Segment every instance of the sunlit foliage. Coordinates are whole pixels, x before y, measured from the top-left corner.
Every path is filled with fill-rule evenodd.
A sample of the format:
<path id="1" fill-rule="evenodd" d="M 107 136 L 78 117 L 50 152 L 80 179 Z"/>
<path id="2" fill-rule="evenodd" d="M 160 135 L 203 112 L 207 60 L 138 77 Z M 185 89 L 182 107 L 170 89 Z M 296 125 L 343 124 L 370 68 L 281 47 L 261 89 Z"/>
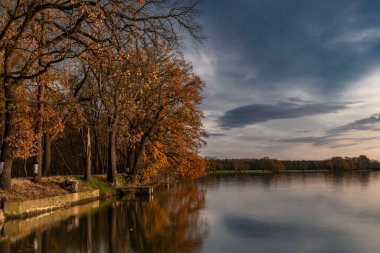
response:
<path id="1" fill-rule="evenodd" d="M 190 65 L 183 59 L 179 50 L 179 28 L 197 40 L 202 37 L 201 28 L 195 19 L 198 14 L 198 0 L 158 0 L 76 0 L 72 1 L 56 0 L 6 0 L 0 2 L 0 75 L 2 119 L 1 132 L 2 141 L 0 171 L 2 188 L 9 189 L 13 163 L 18 159 L 33 159 L 35 179 L 38 183 L 42 175 L 61 173 L 60 164 L 64 164 L 64 173 L 82 173 L 85 166 L 87 177 L 93 172 L 107 172 L 109 181 L 115 183 L 115 175 L 120 168 L 130 167 L 134 176 L 146 174 L 154 168 L 158 170 L 174 166 L 180 175 L 194 177 L 203 174 L 198 172 L 189 172 L 190 166 L 182 163 L 194 161 L 197 165 L 194 170 L 202 171 L 200 159 L 196 154 L 203 143 L 200 139 L 204 136 L 201 121 L 202 115 L 197 108 L 201 101 L 200 93 L 204 83 L 192 73 Z M 159 143 L 166 151 L 159 150 L 167 163 L 162 166 L 162 161 L 149 160 L 153 143 Z M 168 152 L 181 154 L 174 159 Z M 175 125 L 167 119 L 175 117 Z"/>

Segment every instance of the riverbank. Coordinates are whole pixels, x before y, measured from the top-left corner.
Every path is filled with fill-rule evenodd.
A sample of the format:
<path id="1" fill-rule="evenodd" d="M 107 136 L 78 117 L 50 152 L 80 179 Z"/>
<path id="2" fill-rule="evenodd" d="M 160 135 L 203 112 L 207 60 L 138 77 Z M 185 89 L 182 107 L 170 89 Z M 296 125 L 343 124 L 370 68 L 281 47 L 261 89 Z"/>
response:
<path id="1" fill-rule="evenodd" d="M 64 183 L 68 180 L 77 183 L 77 190 L 74 192 L 82 192 L 95 190 L 99 189 L 101 198 L 117 194 L 116 189 L 107 182 L 105 175 L 100 175 L 98 176 L 93 176 L 88 183 L 83 181 L 81 176 L 63 176 L 43 177 L 40 184 L 38 184 L 29 179 L 12 179 L 12 190 L 8 191 L 0 190 L 0 198 L 1 202 L 6 201 L 18 201 L 39 199 L 58 196 L 65 195 L 73 192 L 63 187 Z M 127 185 L 123 175 L 118 175 L 116 186 L 123 186 Z"/>
<path id="2" fill-rule="evenodd" d="M 12 190 L 8 191 L 0 190 L 0 217 L 4 214 L 8 217 L 22 217 L 47 212 L 64 207 L 70 206 L 97 199 L 103 199 L 115 196 L 121 192 L 116 189 L 130 187 L 127 176 L 123 174 L 117 174 L 116 185 L 114 186 L 107 182 L 105 175 L 98 175 L 94 176 L 87 182 L 83 181 L 83 176 L 60 176 L 46 177 L 42 178 L 41 183 L 37 184 L 30 179 L 12 179 Z M 0 223 L 2 219 L 0 218 Z"/>

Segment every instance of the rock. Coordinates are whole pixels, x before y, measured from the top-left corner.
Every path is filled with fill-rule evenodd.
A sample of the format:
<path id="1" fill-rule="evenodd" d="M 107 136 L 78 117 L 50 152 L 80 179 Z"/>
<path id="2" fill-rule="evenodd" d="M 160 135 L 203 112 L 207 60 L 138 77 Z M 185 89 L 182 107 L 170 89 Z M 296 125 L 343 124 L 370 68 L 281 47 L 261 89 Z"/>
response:
<path id="1" fill-rule="evenodd" d="M 63 189 L 64 189 L 73 193 L 74 193 L 78 192 L 78 188 L 79 184 L 77 181 L 69 179 L 66 179 L 61 185 Z"/>

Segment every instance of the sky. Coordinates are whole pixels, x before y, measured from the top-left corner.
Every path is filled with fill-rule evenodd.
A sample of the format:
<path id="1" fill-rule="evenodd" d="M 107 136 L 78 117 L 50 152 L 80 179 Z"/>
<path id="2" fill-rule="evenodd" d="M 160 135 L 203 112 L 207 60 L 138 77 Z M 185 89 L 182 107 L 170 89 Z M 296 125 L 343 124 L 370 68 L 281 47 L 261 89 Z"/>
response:
<path id="1" fill-rule="evenodd" d="M 204 101 L 201 107 L 205 114 L 204 125 L 209 134 L 208 144 L 202 151 L 200 155 L 223 158 L 260 158 L 266 156 L 281 159 L 324 159 L 334 156 L 358 156 L 365 153 L 369 158 L 380 160 L 380 0 L 252 0 L 205 0 L 201 7 L 202 13 L 199 21 L 204 27 L 206 38 L 202 43 L 188 42 L 185 47 L 185 57 L 191 61 L 194 67 L 194 72 L 202 77 L 206 84 L 203 94 Z"/>

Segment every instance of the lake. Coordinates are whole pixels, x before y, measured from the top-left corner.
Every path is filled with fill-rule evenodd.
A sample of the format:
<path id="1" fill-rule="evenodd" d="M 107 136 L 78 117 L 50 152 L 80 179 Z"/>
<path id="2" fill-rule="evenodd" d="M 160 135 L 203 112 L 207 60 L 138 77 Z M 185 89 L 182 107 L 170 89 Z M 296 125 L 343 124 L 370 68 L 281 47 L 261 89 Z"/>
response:
<path id="1" fill-rule="evenodd" d="M 135 200 L 118 200 L 98 201 L 84 205 L 25 220 L 7 221 L 1 230 L 0 239 L 0 252 L 100 252 L 141 252 L 164 253 L 178 252 L 182 253 L 199 252 L 238 252 L 293 253 L 302 252 L 335 253 L 380 252 L 380 172 L 310 173 L 256 174 L 234 175 L 210 175 L 192 183 L 185 183 L 155 192 L 154 198 L 142 198 Z"/>

